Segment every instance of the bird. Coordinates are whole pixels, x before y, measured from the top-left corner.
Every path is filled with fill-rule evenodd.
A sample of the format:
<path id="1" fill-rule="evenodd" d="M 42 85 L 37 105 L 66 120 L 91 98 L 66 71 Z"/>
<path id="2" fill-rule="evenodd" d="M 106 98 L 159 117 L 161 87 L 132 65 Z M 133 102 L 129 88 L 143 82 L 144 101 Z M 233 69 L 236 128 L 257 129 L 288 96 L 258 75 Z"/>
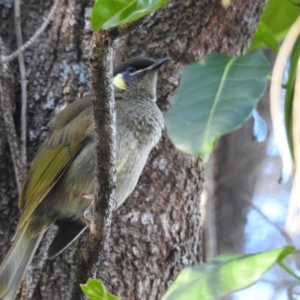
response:
<path id="1" fill-rule="evenodd" d="M 48 257 L 52 258 L 59 254 L 75 240 L 87 227 L 87 222 L 82 222 L 83 216 L 92 204 L 94 186 L 95 162 L 95 129 L 94 125 L 92 97 L 88 96 L 77 100 L 56 114 L 49 124 L 49 134 L 38 150 L 32 162 L 22 187 L 18 202 L 21 213 L 12 245 L 0 267 L 0 300 L 11 300 L 15 299 L 20 284 L 33 258 L 35 252 L 47 228 L 54 223 L 58 226 L 58 231 L 48 250 Z M 132 57 L 114 68 L 113 76 L 116 116 L 116 188 L 115 192 L 116 208 L 120 206 L 131 193 L 136 185 L 151 150 L 158 143 L 164 129 L 164 120 L 163 115 L 156 103 L 156 94 L 158 71 L 170 58 L 153 59 L 146 57 Z"/>

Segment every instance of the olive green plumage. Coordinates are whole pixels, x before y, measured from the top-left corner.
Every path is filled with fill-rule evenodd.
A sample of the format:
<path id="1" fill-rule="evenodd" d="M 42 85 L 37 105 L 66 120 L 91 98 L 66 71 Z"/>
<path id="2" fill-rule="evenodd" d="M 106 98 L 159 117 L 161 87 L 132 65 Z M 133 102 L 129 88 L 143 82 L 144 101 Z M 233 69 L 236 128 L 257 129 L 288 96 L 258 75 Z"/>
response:
<path id="1" fill-rule="evenodd" d="M 92 101 L 91 97 L 85 97 L 71 104 L 57 114 L 51 122 L 49 136 L 41 146 L 32 162 L 31 166 L 24 183 L 18 204 L 21 210 L 21 216 L 16 231 L 14 242 L 9 252 L 0 266 L 0 299 L 7 300 L 14 300 L 20 283 L 45 231 L 55 221 L 59 228 L 58 232 L 49 249 L 48 256 L 52 257 L 58 254 L 68 246 L 87 226 L 79 220 L 93 200 L 83 197 L 83 194 L 92 194 L 94 189 L 95 157 L 95 144 Z M 116 109 L 116 155 L 117 177 L 116 196 L 117 206 L 121 205 L 133 190 L 145 164 L 150 151 L 160 138 L 164 126 L 163 117 L 156 104 L 156 85 L 158 69 L 169 59 L 152 60 L 147 58 L 137 57 L 127 61 L 116 68 L 114 74 Z"/>

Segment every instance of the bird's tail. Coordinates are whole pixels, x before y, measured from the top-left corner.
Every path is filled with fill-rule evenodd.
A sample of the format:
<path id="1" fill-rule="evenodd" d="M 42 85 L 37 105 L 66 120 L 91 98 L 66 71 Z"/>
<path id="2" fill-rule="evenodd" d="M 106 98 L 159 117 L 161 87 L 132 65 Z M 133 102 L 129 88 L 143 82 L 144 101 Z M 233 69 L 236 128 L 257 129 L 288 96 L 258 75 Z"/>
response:
<path id="1" fill-rule="evenodd" d="M 27 225 L 24 229 L 19 230 L 11 247 L 0 267 L 0 300 L 14 300 L 16 296 L 19 286 L 24 276 L 27 269 L 31 262 L 33 257 L 42 237 L 44 232 L 32 238 L 28 238 L 26 233 L 27 229 Z"/>

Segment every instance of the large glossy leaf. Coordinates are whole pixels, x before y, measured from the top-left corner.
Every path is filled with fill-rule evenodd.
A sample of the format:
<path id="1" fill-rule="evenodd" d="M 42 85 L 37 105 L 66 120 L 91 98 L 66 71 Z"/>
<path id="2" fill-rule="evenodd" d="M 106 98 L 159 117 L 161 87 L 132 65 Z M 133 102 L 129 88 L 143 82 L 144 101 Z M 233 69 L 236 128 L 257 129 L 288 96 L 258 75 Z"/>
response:
<path id="1" fill-rule="evenodd" d="M 84 293 L 88 298 L 88 299 L 95 300 L 120 300 L 120 298 L 109 293 L 107 289 L 100 280 L 93 279 L 89 279 L 87 283 L 85 284 L 81 284 L 80 286 Z"/>
<path id="2" fill-rule="evenodd" d="M 261 48 L 270 47 L 273 51 L 277 52 L 277 47 L 276 42 L 279 42 L 283 40 L 287 32 L 290 27 L 295 21 L 299 14 L 299 8 L 295 5 L 289 0 L 269 0 L 266 8 L 262 15 L 260 23 L 257 32 L 254 36 L 248 51 L 253 51 L 254 49 Z"/>
<path id="3" fill-rule="evenodd" d="M 94 31 L 101 29 L 107 29 L 111 27 L 115 27 L 131 22 L 140 18 L 152 12 L 167 3 L 168 0 L 96 0 L 92 10 L 91 17 L 91 21 L 92 27 Z"/>
<path id="4" fill-rule="evenodd" d="M 203 61 L 192 64 L 185 68 L 182 77 L 180 85 L 172 100 L 172 106 L 165 116 L 167 131 L 170 138 L 176 147 L 185 152 L 207 156 L 213 148 L 215 142 L 224 134 L 233 130 L 243 123 L 251 114 L 253 108 L 257 101 L 265 90 L 267 83 L 267 77 L 270 71 L 270 66 L 263 54 L 259 51 L 242 57 L 234 58 L 225 55 L 217 54 L 208 55 Z"/>
<path id="5" fill-rule="evenodd" d="M 270 268 L 277 262 L 281 262 L 284 257 L 293 252 L 296 248 L 289 246 L 283 248 L 250 255 L 223 255 L 218 257 L 209 263 L 185 268 L 179 275 L 162 300 L 200 300 L 217 300 L 235 291 L 248 287 L 254 283 Z"/>

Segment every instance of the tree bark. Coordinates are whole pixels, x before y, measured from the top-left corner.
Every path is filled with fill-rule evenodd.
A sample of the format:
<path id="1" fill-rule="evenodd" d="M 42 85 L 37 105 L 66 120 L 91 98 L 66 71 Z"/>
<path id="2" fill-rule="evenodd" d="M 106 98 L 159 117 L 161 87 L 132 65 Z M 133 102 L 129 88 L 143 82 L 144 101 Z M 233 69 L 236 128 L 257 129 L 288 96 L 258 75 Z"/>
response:
<path id="1" fill-rule="evenodd" d="M 158 146 L 152 151 L 147 164 L 136 188 L 124 205 L 114 213 L 109 256 L 99 271 L 99 276 L 113 293 L 125 299 L 160 299 L 185 264 L 201 263 L 200 194 L 202 190 L 203 178 L 203 170 L 200 158 L 179 153 L 164 135 Z M 170 105 L 171 96 L 178 84 L 183 66 L 198 59 L 205 54 L 211 52 L 219 52 L 235 55 L 244 53 L 257 26 L 259 18 L 266 1 L 256 0 L 247 1 L 233 0 L 227 9 L 221 6 L 221 1 L 217 0 L 188 1 L 171 0 L 166 6 L 156 12 L 141 28 L 119 40 L 116 44 L 116 63 L 135 55 L 143 55 L 155 58 L 169 56 L 173 60 L 163 70 L 159 76 L 158 101 L 160 107 L 164 112 Z M 28 131 L 27 135 L 28 157 L 29 162 L 47 134 L 47 123 L 58 108 L 90 91 L 89 84 L 89 66 L 88 62 L 91 34 L 88 24 L 88 13 L 93 1 L 69 0 L 61 3 L 53 21 L 35 44 L 25 52 L 25 59 L 28 83 Z M 52 228 L 45 237 L 35 256 L 31 270 L 27 276 L 20 293 L 22 299 L 67 299 L 76 270 L 76 252 L 85 247 L 83 241 L 88 233 L 54 260 L 46 260 L 46 250 L 56 229 Z M 0 255 L 1 259 L 8 250 L 19 215 L 17 205 L 17 195 L 12 163 L 8 147 L 2 147 L 0 166 L 0 227 Z M 21 2 L 23 41 L 28 40 L 43 21 L 43 17 L 47 15 L 53 2 L 32 0 Z M 13 8 L 8 1 L 0 0 L 0 34 L 8 49 L 16 50 L 15 32 L 12 24 L 13 16 Z M 20 88 L 16 92 L 16 104 L 15 121 L 19 130 L 20 102 Z M 12 66 L 18 80 L 17 61 L 13 61 Z M 1 140 L 5 139 L 0 129 Z"/>

